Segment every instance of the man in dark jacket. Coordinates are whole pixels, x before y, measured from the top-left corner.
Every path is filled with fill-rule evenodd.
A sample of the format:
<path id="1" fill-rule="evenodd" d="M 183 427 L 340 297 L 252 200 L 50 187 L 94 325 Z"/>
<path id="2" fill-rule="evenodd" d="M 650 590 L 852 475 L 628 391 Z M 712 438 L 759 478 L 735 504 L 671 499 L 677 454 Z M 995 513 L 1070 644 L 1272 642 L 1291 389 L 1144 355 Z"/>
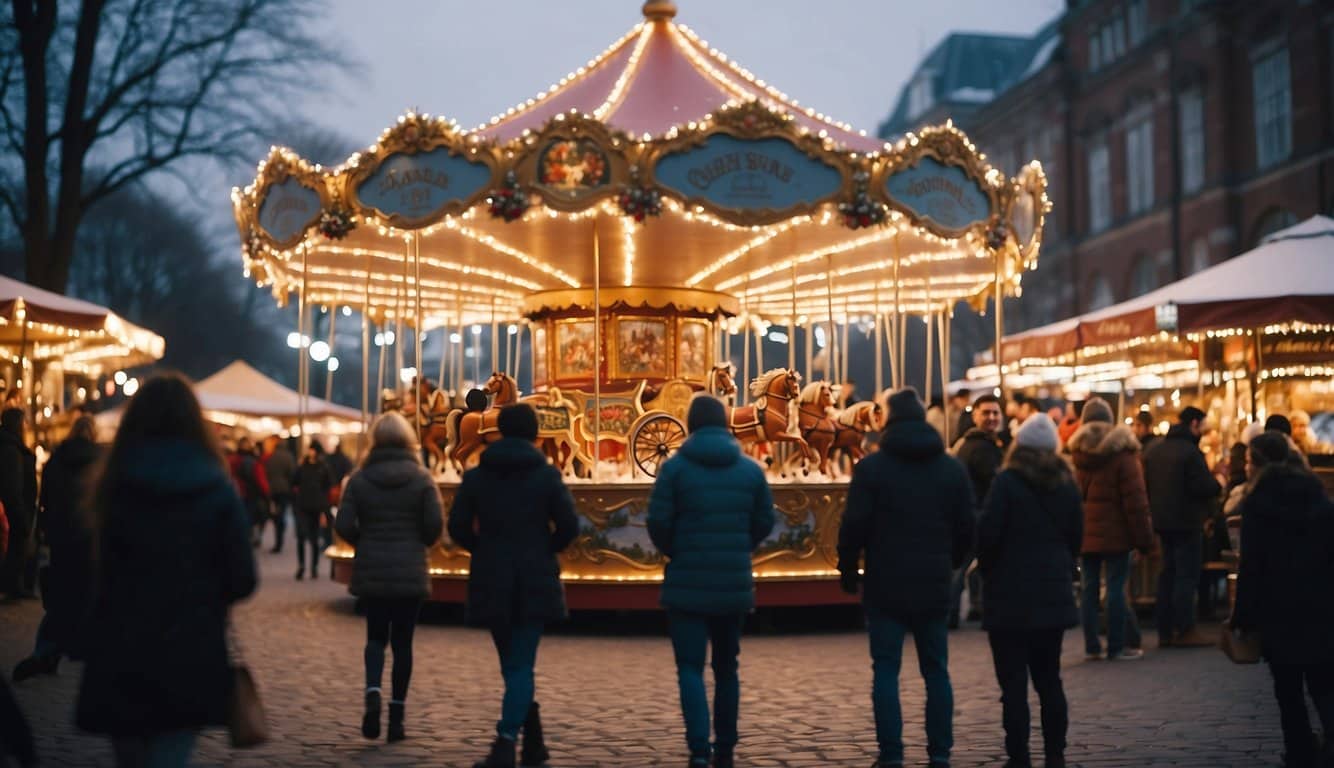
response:
<path id="1" fill-rule="evenodd" d="M 952 747 L 953 695 L 947 668 L 947 619 L 952 571 L 961 565 L 971 542 L 974 527 L 973 494 L 967 472 L 958 461 L 947 455 L 938 432 L 925 422 L 925 412 L 915 390 L 908 388 L 890 397 L 888 425 L 878 450 L 855 465 L 839 537 L 839 568 L 843 590 L 855 594 L 860 578 L 859 561 L 865 556 L 863 600 L 870 634 L 874 674 L 872 694 L 881 767 L 903 765 L 902 726 L 898 682 L 904 636 L 911 630 L 927 691 L 926 726 L 931 764 L 947 767 Z"/>
<path id="2" fill-rule="evenodd" d="M 975 400 L 971 408 L 973 427 L 963 434 L 955 444 L 954 452 L 957 459 L 963 464 L 969 475 L 974 495 L 974 508 L 979 511 L 985 502 L 993 479 L 1004 458 L 1005 444 L 1000 432 L 1002 413 L 999 398 L 989 393 L 980 396 Z M 973 557 L 971 550 L 955 574 L 952 585 L 949 629 L 958 628 L 961 597 Z M 975 594 L 970 601 L 975 607 L 980 601 Z"/>
<path id="3" fill-rule="evenodd" d="M 331 473 L 313 444 L 308 446 L 302 461 L 292 477 L 290 486 L 295 493 L 294 517 L 296 528 L 298 563 L 296 580 L 303 580 L 305 573 L 305 551 L 308 545 L 310 549 L 310 571 L 312 580 L 318 579 L 318 569 L 320 542 L 320 522 L 329 510 L 329 492 L 332 485 Z"/>
<path id="4" fill-rule="evenodd" d="M 478 466 L 465 472 L 449 514 L 448 532 L 451 539 L 471 553 L 466 613 L 469 623 L 489 628 L 499 657 L 505 687 L 497 733 L 487 759 L 475 765 L 481 768 L 509 768 L 515 765 L 516 740 L 523 730 L 522 765 L 541 765 L 546 758 L 538 705 L 534 698 L 534 669 L 537 650 L 545 623 L 563 619 L 567 614 L 557 557 L 580 532 L 573 500 L 560 475 L 537 446 L 538 423 L 535 411 L 525 403 L 503 407 L 497 420 L 502 439 L 485 448 Z"/>
<path id="5" fill-rule="evenodd" d="M 1131 426 L 1132 433 L 1139 442 L 1141 447 L 1141 459 L 1146 451 L 1160 439 L 1154 432 L 1153 415 L 1148 411 L 1141 410 L 1135 413 Z"/>
<path id="6" fill-rule="evenodd" d="M 270 513 L 273 523 L 275 535 L 272 553 L 278 553 L 282 550 L 286 527 L 286 517 L 292 504 L 292 479 L 296 472 L 296 461 L 280 436 L 274 435 L 265 441 L 266 451 L 262 458 L 265 475 L 269 488 L 272 503 Z"/>
<path id="7" fill-rule="evenodd" d="M 0 504 L 4 505 L 10 528 L 7 552 L 0 573 L 0 590 L 10 599 L 36 596 L 24 584 L 32 548 L 32 537 L 34 530 L 36 493 L 35 458 L 24 441 L 24 412 L 17 408 L 9 408 L 0 413 Z"/>
<path id="8" fill-rule="evenodd" d="M 62 655 L 79 656 L 77 645 L 93 585 L 93 547 L 92 522 L 86 502 L 90 494 L 92 471 L 101 453 L 95 441 L 95 423 L 91 416 L 83 416 L 75 421 L 66 440 L 58 445 L 44 467 L 37 527 L 50 551 L 50 563 L 43 579 L 42 595 L 45 614 L 38 629 L 34 653 L 19 663 L 14 672 L 14 680 L 18 682 L 37 674 L 54 674 Z"/>
<path id="9" fill-rule="evenodd" d="M 1157 593 L 1157 620 L 1160 646 L 1199 647 L 1212 645 L 1214 641 L 1203 636 L 1195 627 L 1195 598 L 1202 564 L 1203 526 L 1219 497 L 1221 487 L 1210 471 L 1198 445 L 1205 414 L 1197 408 L 1186 407 L 1164 439 L 1152 446 L 1145 455 L 1145 476 L 1154 530 L 1161 538 L 1162 564 Z"/>
<path id="10" fill-rule="evenodd" d="M 668 558 L 660 602 L 668 611 L 691 766 L 709 766 L 709 711 L 703 672 L 707 647 L 712 643 L 712 666 L 714 671 L 716 742 L 714 767 L 732 768 L 740 698 L 737 657 L 744 614 L 754 607 L 751 553 L 772 531 L 775 521 L 771 491 L 760 465 L 743 455 L 739 444 L 727 429 L 726 412 L 720 399 L 701 393 L 692 400 L 686 417 L 689 436 L 678 453 L 663 465 L 650 495 L 648 530 L 654 545 Z"/>

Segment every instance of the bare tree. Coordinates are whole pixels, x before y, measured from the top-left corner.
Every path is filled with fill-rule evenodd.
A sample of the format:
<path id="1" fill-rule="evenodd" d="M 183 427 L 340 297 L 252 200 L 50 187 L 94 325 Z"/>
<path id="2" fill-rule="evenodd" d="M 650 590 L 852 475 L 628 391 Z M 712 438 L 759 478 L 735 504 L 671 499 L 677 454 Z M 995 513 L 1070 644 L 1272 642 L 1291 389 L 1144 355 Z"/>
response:
<path id="1" fill-rule="evenodd" d="M 93 204 L 155 173 L 177 171 L 188 158 L 241 159 L 259 124 L 271 124 L 283 97 L 303 78 L 308 64 L 338 62 L 331 46 L 310 30 L 312 21 L 321 18 L 320 6 L 310 0 L 84 0 L 67 8 L 56 0 L 10 0 L 0 14 L 0 180 L 0 199 L 22 237 L 26 279 L 40 287 L 65 291 L 80 221 Z"/>

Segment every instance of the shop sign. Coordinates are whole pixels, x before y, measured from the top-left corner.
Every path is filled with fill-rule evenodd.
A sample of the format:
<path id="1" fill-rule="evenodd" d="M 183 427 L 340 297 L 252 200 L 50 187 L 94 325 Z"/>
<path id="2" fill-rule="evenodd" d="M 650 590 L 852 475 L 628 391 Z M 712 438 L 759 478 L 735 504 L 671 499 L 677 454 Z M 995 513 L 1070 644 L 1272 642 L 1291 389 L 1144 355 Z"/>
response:
<path id="1" fill-rule="evenodd" d="M 1141 337 L 1150 336 L 1160 331 L 1157 309 L 1132 312 L 1104 319 L 1082 322 L 1080 328 L 1081 343 L 1094 346 L 1120 343 Z"/>
<path id="2" fill-rule="evenodd" d="M 484 163 L 467 159 L 442 146 L 425 152 L 392 154 L 384 159 L 374 172 L 358 183 L 353 192 L 361 206 L 373 209 L 398 227 L 415 228 L 434 222 L 450 207 L 463 207 L 486 188 L 492 176 L 490 168 Z"/>
<path id="3" fill-rule="evenodd" d="M 958 166 L 945 164 L 929 156 L 924 156 L 914 165 L 898 171 L 888 178 L 885 185 L 887 194 L 896 204 L 943 234 L 952 236 L 988 219 L 991 213 L 989 199 L 982 187 Z"/>
<path id="4" fill-rule="evenodd" d="M 321 201 L 318 193 L 292 176 L 288 176 L 283 181 L 268 188 L 260 205 L 258 221 L 261 229 L 280 247 L 285 248 L 295 244 L 309 227 L 318 219 L 321 212 Z"/>
<path id="5" fill-rule="evenodd" d="M 1316 364 L 1327 365 L 1334 361 L 1334 333 L 1318 333 L 1316 334 L 1281 334 L 1265 335 L 1261 342 L 1261 361 L 1266 368 L 1276 368 Z"/>
<path id="6" fill-rule="evenodd" d="M 724 134 L 714 134 L 698 146 L 665 155 L 655 164 L 654 175 L 657 183 L 689 201 L 707 202 L 716 208 L 739 212 L 754 211 L 786 212 L 796 209 L 808 209 L 834 197 L 842 186 L 842 175 L 838 169 L 808 155 L 784 138 L 743 139 Z"/>

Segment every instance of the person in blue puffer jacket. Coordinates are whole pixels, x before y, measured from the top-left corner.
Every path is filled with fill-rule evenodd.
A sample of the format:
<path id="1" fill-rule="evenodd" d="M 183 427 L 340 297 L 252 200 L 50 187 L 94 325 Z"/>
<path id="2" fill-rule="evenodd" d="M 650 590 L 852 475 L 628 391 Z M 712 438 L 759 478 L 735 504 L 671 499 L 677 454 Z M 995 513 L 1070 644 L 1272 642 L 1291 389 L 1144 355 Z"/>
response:
<path id="1" fill-rule="evenodd" d="M 702 669 L 708 644 L 713 646 L 712 666 L 715 680 L 713 766 L 731 768 L 738 735 L 739 684 L 737 655 L 744 616 L 755 606 L 751 553 L 772 531 L 775 521 L 771 492 L 761 466 L 741 453 L 740 445 L 727 429 L 725 406 L 715 397 L 701 393 L 692 400 L 686 417 L 689 436 L 678 453 L 663 464 L 649 499 L 648 531 L 655 546 L 668 558 L 660 602 L 668 612 L 691 766 L 702 768 L 710 764 L 709 711 Z"/>

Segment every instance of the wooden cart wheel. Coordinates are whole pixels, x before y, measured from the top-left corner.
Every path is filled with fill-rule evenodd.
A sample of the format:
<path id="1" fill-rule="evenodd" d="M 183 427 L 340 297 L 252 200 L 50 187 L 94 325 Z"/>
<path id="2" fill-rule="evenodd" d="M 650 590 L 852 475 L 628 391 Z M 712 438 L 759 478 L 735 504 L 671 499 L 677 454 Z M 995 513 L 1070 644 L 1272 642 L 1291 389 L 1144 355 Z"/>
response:
<path id="1" fill-rule="evenodd" d="M 686 437 L 686 428 L 682 421 L 667 413 L 655 413 L 643 417 L 632 433 L 630 443 L 634 461 L 637 467 L 648 476 L 655 477 L 662 463 L 679 449 Z"/>

